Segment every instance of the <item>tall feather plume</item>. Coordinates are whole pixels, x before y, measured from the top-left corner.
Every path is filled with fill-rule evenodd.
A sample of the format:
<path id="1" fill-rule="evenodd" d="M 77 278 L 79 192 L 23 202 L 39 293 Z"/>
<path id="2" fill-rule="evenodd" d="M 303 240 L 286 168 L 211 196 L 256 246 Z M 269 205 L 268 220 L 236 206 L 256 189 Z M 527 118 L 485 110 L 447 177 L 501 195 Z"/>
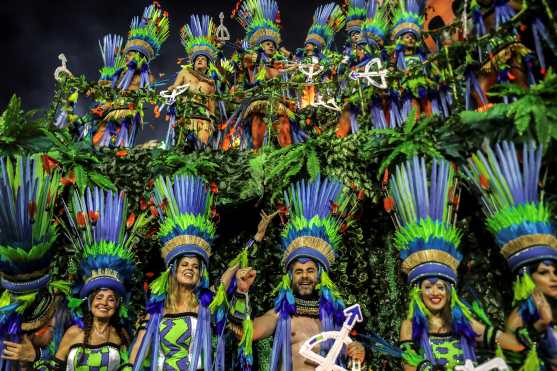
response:
<path id="1" fill-rule="evenodd" d="M 520 162 L 514 143 L 504 141 L 492 147 L 486 146 L 483 151 L 479 151 L 471 156 L 464 171 L 470 181 L 480 193 L 482 205 L 487 217 L 486 223 L 488 228 L 496 237 L 497 243 L 503 246 L 508 242 L 521 236 L 531 234 L 553 234 L 554 230 L 551 223 L 549 210 L 543 202 L 539 189 L 539 180 L 542 157 L 542 146 L 536 147 L 535 142 L 524 143 Z"/>

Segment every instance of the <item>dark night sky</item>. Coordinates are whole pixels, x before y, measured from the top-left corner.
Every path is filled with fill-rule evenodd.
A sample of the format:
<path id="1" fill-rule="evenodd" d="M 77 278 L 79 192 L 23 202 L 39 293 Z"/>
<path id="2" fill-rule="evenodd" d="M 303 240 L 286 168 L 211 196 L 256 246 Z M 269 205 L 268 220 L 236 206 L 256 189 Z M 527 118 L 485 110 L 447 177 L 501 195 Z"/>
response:
<path id="1" fill-rule="evenodd" d="M 3 60 L 3 85 L 1 89 L 0 108 L 4 108 L 13 92 L 22 97 L 25 108 L 41 108 L 49 104 L 53 91 L 53 71 L 59 64 L 58 56 L 62 51 L 68 59 L 68 67 L 76 75 L 84 74 L 92 80 L 97 78 L 101 60 L 98 48 L 98 40 L 108 33 L 115 33 L 125 36 L 132 17 L 141 14 L 148 1 L 138 0 L 84 0 L 62 1 L 18 0 L 4 3 L 0 9 L 1 28 L 4 41 Z M 160 0 L 161 5 L 170 12 L 171 34 L 161 50 L 161 54 L 153 64 L 153 71 L 157 73 L 164 72 L 168 78 L 172 78 L 179 68 L 176 63 L 177 58 L 185 56 L 180 43 L 178 30 L 189 18 L 190 14 L 199 13 L 212 15 L 218 23 L 218 12 L 223 11 L 226 17 L 224 22 L 230 29 L 233 40 L 243 37 L 243 32 L 236 22 L 228 17 L 236 1 L 232 0 L 173 1 L 169 0 Z M 302 44 L 315 7 L 327 1 L 321 0 L 278 0 L 282 18 L 284 43 L 288 49 L 293 50 Z"/>

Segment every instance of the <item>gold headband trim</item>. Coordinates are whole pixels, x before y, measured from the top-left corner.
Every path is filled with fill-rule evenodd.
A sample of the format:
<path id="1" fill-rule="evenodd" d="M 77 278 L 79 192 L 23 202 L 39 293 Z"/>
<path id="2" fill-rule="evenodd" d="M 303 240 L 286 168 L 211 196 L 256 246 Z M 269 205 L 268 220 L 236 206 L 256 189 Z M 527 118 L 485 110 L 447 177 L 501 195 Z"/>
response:
<path id="1" fill-rule="evenodd" d="M 283 256 L 283 262 L 285 262 L 286 258 L 295 251 L 301 248 L 307 247 L 317 251 L 324 255 L 326 257 L 330 264 L 333 264 L 335 259 L 334 251 L 331 245 L 326 241 L 322 239 L 317 237 L 307 236 L 303 236 L 295 239 L 290 243 Z"/>
<path id="2" fill-rule="evenodd" d="M 210 257 L 211 253 L 211 248 L 209 243 L 201 237 L 193 235 L 182 235 L 175 237 L 166 243 L 163 248 L 161 252 L 163 259 L 176 248 L 180 246 L 191 245 L 196 245 L 200 247 L 207 252 Z"/>
<path id="3" fill-rule="evenodd" d="M 439 250 L 433 249 L 429 249 L 416 252 L 407 257 L 402 263 L 402 268 L 404 272 L 408 274 L 412 270 L 419 265 L 426 263 L 432 262 L 436 262 L 441 263 L 448 266 L 456 273 L 459 263 L 452 255 L 446 252 Z"/>
<path id="4" fill-rule="evenodd" d="M 413 23 L 407 22 L 408 23 L 403 23 L 394 28 L 392 32 L 393 37 L 391 38 L 394 39 L 402 35 L 398 35 L 399 32 L 404 29 L 410 29 L 416 31 L 420 36 L 421 34 L 421 30 L 419 26 Z"/>
<path id="5" fill-rule="evenodd" d="M 550 234 L 531 234 L 522 236 L 508 242 L 501 248 L 501 252 L 506 259 L 515 254 L 530 247 L 538 245 L 544 245 L 557 250 L 557 238 Z"/>
<path id="6" fill-rule="evenodd" d="M 346 29 L 349 29 L 353 27 L 361 27 L 361 25 L 363 22 L 363 20 L 355 19 L 354 20 L 348 21 L 346 25 Z"/>
<path id="7" fill-rule="evenodd" d="M 281 42 L 281 38 L 280 33 L 270 29 L 259 29 L 252 35 L 249 41 L 250 45 L 252 48 L 257 46 L 259 45 L 256 45 L 257 42 L 261 37 L 266 36 L 270 37 L 275 43 L 277 47 L 278 49 L 278 47 Z"/>
<path id="8" fill-rule="evenodd" d="M 155 54 L 154 50 L 150 44 L 143 40 L 138 39 L 135 39 L 127 41 L 125 48 L 125 52 L 127 53 L 129 49 L 130 48 L 134 46 L 139 46 L 147 50 L 149 54 L 149 55 L 145 56 L 149 59 L 153 59 L 155 55 Z"/>
<path id="9" fill-rule="evenodd" d="M 317 34 L 313 33 L 312 33 L 307 36 L 305 43 L 310 43 L 313 41 L 317 40 L 322 46 L 326 46 L 326 42 L 324 38 Z"/>
<path id="10" fill-rule="evenodd" d="M 53 300 L 51 301 L 48 308 L 44 312 L 44 313 L 37 318 L 30 321 L 22 322 L 21 327 L 22 331 L 28 332 L 37 330 L 46 325 L 51 319 L 54 315 L 56 310 L 62 299 L 61 295 L 55 295 Z"/>
<path id="11" fill-rule="evenodd" d="M 112 269 L 108 268 L 100 268 L 102 269 L 92 270 L 91 276 L 86 279 L 85 283 L 91 282 L 89 281 L 96 279 L 100 277 L 110 277 L 120 282 L 121 281 L 118 272 Z"/>
<path id="12" fill-rule="evenodd" d="M 48 273 L 50 269 L 50 267 L 46 267 L 46 268 L 31 273 L 23 274 L 19 274 L 14 276 L 6 274 L 0 274 L 0 277 L 4 277 L 7 280 L 11 282 L 17 283 L 21 283 L 35 280 L 42 277 Z"/>
<path id="13" fill-rule="evenodd" d="M 189 54 L 190 60 L 194 53 L 206 52 L 210 57 L 210 59 L 214 59 L 215 57 L 215 52 L 209 47 L 205 45 L 199 45 L 191 47 Z"/>

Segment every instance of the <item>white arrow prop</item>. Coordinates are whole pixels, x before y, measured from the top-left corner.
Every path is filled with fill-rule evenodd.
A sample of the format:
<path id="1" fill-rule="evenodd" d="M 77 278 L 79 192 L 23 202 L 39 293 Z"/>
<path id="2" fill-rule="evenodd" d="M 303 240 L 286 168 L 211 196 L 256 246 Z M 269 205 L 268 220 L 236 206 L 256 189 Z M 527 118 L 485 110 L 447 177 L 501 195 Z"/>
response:
<path id="1" fill-rule="evenodd" d="M 363 318 L 361 311 L 360 306 L 357 304 L 343 310 L 347 317 L 340 331 L 329 331 L 318 334 L 310 338 L 304 342 L 299 351 L 300 355 L 318 364 L 315 371 L 348 371 L 344 368 L 335 364 L 343 347 L 348 345 L 353 342 L 349 335 L 352 329 L 357 322 L 361 322 Z M 329 340 L 335 340 L 326 357 L 316 353 L 312 349 L 319 344 Z M 359 370 L 359 365 L 354 365 L 352 370 Z"/>
<path id="2" fill-rule="evenodd" d="M 70 77 L 74 75 L 68 70 L 67 65 L 67 60 L 66 56 L 62 53 L 60 54 L 59 54 L 58 58 L 61 62 L 61 66 L 60 66 L 56 68 L 54 73 L 54 77 L 56 81 L 60 81 L 63 79 L 62 74 L 66 74 L 70 76 Z"/>
<path id="3" fill-rule="evenodd" d="M 475 368 L 471 360 L 466 360 L 465 365 L 461 366 L 456 366 L 454 371 L 487 371 L 496 369 L 502 371 L 509 371 L 509 368 L 503 359 L 499 358 L 494 358 L 483 364 Z"/>
<path id="4" fill-rule="evenodd" d="M 161 91 L 159 95 L 163 98 L 167 99 L 166 100 L 165 105 L 169 106 L 175 103 L 177 97 L 187 91 L 189 87 L 189 84 L 186 84 L 178 86 L 177 87 L 170 92 L 171 91 L 165 90 Z"/>
<path id="5" fill-rule="evenodd" d="M 339 112 L 341 112 L 341 109 L 336 102 L 337 101 L 333 98 L 329 98 L 326 102 L 324 101 L 322 96 L 318 94 L 314 102 L 312 102 L 311 106 L 316 107 L 322 107 Z"/>
<path id="6" fill-rule="evenodd" d="M 387 83 L 386 78 L 388 71 L 383 68 L 380 58 L 374 58 L 366 64 L 364 68 L 364 72 L 352 71 L 349 75 L 351 79 L 355 80 L 362 79 L 366 79 L 368 83 L 378 88 L 383 89 L 387 89 Z M 375 78 L 380 77 L 380 82 L 377 82 Z"/>

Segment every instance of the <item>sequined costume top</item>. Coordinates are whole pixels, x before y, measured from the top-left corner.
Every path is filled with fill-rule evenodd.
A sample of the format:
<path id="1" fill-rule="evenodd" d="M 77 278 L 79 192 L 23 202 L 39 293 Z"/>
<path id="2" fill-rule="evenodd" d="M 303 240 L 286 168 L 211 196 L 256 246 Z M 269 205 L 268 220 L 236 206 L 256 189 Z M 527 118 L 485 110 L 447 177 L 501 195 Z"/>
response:
<path id="1" fill-rule="evenodd" d="M 191 360 L 191 355 L 192 339 L 195 335 L 197 324 L 197 313 L 177 313 L 175 314 L 165 314 L 161 320 L 159 328 L 160 338 L 160 346 L 158 370 L 171 371 L 188 370 Z M 198 369 L 202 369 L 201 362 L 198 365 Z"/>
<path id="2" fill-rule="evenodd" d="M 464 352 L 459 339 L 450 333 L 444 333 L 442 334 L 429 334 L 429 341 L 435 360 L 435 364 L 445 367 L 448 370 L 452 370 L 456 366 L 463 365 L 465 361 L 464 356 Z M 401 343 L 401 347 L 404 351 L 411 347 L 418 352 L 425 361 L 425 356 L 422 349 L 416 349 L 415 344 L 411 341 L 405 341 Z"/>
<path id="3" fill-rule="evenodd" d="M 125 347 L 117 345 L 113 343 L 105 343 L 97 345 L 92 345 L 76 344 L 71 347 L 66 362 L 66 371 L 115 371 L 120 369 L 122 365 L 127 362 L 127 351 Z"/>

